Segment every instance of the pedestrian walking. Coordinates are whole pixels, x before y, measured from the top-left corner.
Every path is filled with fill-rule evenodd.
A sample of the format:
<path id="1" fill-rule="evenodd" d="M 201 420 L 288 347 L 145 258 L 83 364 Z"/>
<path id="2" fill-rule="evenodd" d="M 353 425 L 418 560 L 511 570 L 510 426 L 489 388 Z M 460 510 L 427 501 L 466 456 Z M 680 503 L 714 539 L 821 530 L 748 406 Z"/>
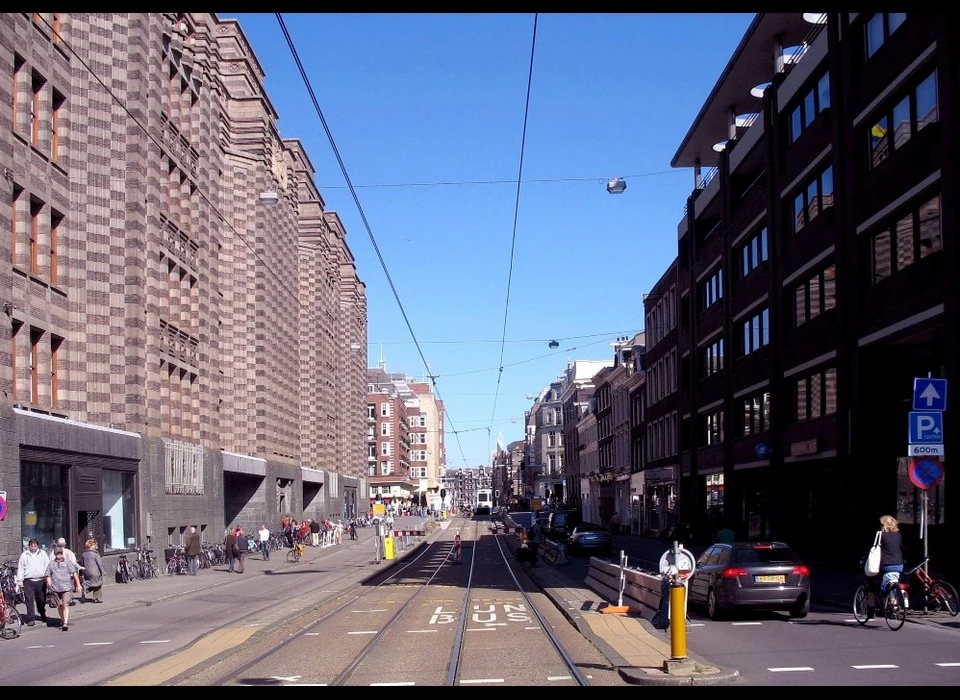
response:
<path id="1" fill-rule="evenodd" d="M 24 590 L 27 611 L 26 620 L 28 626 L 34 626 L 38 618 L 45 624 L 47 623 L 46 606 L 46 573 L 49 563 L 49 558 L 46 552 L 41 550 L 38 539 L 29 539 L 28 548 L 22 552 L 18 560 L 18 565 L 15 579 L 18 586 Z"/>
<path id="2" fill-rule="evenodd" d="M 316 547 L 320 546 L 320 531 L 321 529 L 319 521 L 312 519 L 308 520 L 309 524 L 309 529 L 311 537 L 312 546 Z"/>
<path id="3" fill-rule="evenodd" d="M 197 531 L 195 526 L 190 526 L 189 533 L 184 552 L 187 559 L 189 574 L 193 576 L 197 575 L 199 567 L 199 558 L 202 553 L 201 540 L 200 535 Z"/>
<path id="4" fill-rule="evenodd" d="M 270 544 L 270 532 L 266 525 L 267 524 L 262 524 L 260 530 L 258 531 L 259 537 L 259 545 L 261 552 L 262 560 L 266 561 L 269 560 Z"/>
<path id="5" fill-rule="evenodd" d="M 63 548 L 57 546 L 54 551 L 54 560 L 49 563 L 46 574 L 46 583 L 58 610 L 61 619 L 60 628 L 63 632 L 68 631 L 69 606 L 72 598 L 72 593 L 82 594 L 83 590 L 80 580 L 78 566 L 65 558 Z"/>
<path id="6" fill-rule="evenodd" d="M 235 566 L 238 555 L 238 541 L 236 529 L 228 529 L 225 531 L 224 550 L 228 560 L 228 572 L 235 572 Z"/>
<path id="7" fill-rule="evenodd" d="M 87 602 L 87 593 L 90 593 L 90 602 L 97 604 L 103 604 L 102 591 L 105 572 L 102 559 L 97 549 L 97 541 L 93 539 L 87 539 L 84 550 L 81 554 L 81 571 L 84 591 L 81 595 L 81 602 Z"/>
<path id="8" fill-rule="evenodd" d="M 238 555 L 237 556 L 238 563 L 237 568 L 237 573 L 244 574 L 244 566 L 246 557 L 249 551 L 249 540 L 243 528 L 239 527 L 236 534 Z"/>

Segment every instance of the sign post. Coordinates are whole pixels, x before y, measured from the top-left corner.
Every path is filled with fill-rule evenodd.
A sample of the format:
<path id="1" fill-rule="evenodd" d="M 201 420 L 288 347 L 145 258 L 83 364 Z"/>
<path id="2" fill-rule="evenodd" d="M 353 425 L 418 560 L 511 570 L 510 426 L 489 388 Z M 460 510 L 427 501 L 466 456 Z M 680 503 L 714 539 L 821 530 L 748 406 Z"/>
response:
<path id="1" fill-rule="evenodd" d="M 945 446 L 943 413 L 946 409 L 947 387 L 947 380 L 943 378 L 933 378 L 929 376 L 925 378 L 914 378 L 912 410 L 909 414 L 908 423 L 908 456 L 913 457 L 909 469 L 909 476 L 912 483 L 922 491 L 922 519 L 920 531 L 924 544 L 924 558 L 928 556 L 928 489 L 937 486 L 943 478 L 943 464 L 939 458 L 945 455 Z"/>

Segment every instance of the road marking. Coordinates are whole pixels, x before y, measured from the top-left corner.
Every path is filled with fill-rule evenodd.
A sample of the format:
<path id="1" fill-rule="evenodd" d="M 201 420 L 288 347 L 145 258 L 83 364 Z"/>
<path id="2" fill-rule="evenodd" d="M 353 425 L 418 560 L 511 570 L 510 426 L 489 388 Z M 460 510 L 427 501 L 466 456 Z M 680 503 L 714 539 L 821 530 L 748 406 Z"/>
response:
<path id="1" fill-rule="evenodd" d="M 387 682 L 371 683 L 370 686 L 412 686 L 416 684 L 411 681 L 405 681 L 403 682 Z"/>
<path id="2" fill-rule="evenodd" d="M 467 680 L 461 679 L 459 683 L 461 684 L 459 685 L 472 684 L 503 683 L 504 683 L 504 679 L 495 679 L 491 678 L 489 679 L 471 679 Z"/>
<path id="3" fill-rule="evenodd" d="M 526 630 L 539 630 L 542 628 L 539 626 L 528 626 L 523 628 Z"/>
<path id="4" fill-rule="evenodd" d="M 112 642 L 87 642 L 89 643 L 85 643 L 81 646 L 104 646 L 111 645 L 114 643 Z"/>
<path id="5" fill-rule="evenodd" d="M 491 631 L 495 631 L 497 630 L 491 627 L 486 627 L 488 628 L 469 628 L 465 631 L 471 632 L 475 632 L 484 631 L 484 632 Z"/>
<path id="6" fill-rule="evenodd" d="M 352 610 L 349 612 L 354 613 L 358 613 L 379 612 L 384 612 L 388 610 L 386 609 L 371 609 L 369 610 Z"/>
<path id="7" fill-rule="evenodd" d="M 303 634 L 305 635 L 303 636 L 318 636 L 322 633 L 316 632 L 308 632 Z"/>
<path id="8" fill-rule="evenodd" d="M 548 676 L 547 679 L 549 681 L 572 680 L 572 677 L 568 675 L 565 675 L 561 676 Z"/>
<path id="9" fill-rule="evenodd" d="M 166 639 L 162 640 L 145 640 L 140 642 L 140 644 L 156 644 L 169 643 L 170 641 L 169 639 Z"/>
<path id="10" fill-rule="evenodd" d="M 731 626 L 760 626 L 764 623 L 760 622 L 733 622 Z"/>
<path id="11" fill-rule="evenodd" d="M 351 631 L 346 634 L 350 635 L 364 635 L 377 634 L 378 630 L 370 630 L 368 631 Z"/>
<path id="12" fill-rule="evenodd" d="M 960 667 L 960 662 L 940 662 L 935 664 L 936 665 L 942 667 Z"/>
<path id="13" fill-rule="evenodd" d="M 407 633 L 435 633 L 439 631 L 440 630 L 434 629 L 426 629 L 424 630 L 407 630 Z"/>
<path id="14" fill-rule="evenodd" d="M 814 667 L 780 667 L 778 668 L 769 668 L 766 670 L 772 673 L 787 672 L 814 671 Z"/>
<path id="15" fill-rule="evenodd" d="M 30 645 L 25 648 L 29 649 L 38 649 L 55 648 L 55 645 Z"/>
<path id="16" fill-rule="evenodd" d="M 899 666 L 892 664 L 877 664 L 873 665 L 853 665 L 852 668 L 858 670 L 888 669 L 898 669 Z"/>

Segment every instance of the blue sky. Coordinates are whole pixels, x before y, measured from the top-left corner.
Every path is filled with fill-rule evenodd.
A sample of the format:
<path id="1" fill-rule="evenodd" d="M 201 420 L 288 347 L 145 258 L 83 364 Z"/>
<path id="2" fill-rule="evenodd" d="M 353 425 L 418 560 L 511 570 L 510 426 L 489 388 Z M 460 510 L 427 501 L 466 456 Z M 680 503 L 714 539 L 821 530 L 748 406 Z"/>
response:
<path id="1" fill-rule="evenodd" d="M 431 373 L 447 410 L 447 467 L 487 465 L 499 434 L 506 443 L 523 438 L 524 414 L 535 396 L 565 371 L 568 360 L 612 358 L 612 341 L 643 329 L 642 298 L 676 256 L 676 230 L 694 181 L 691 169 L 670 169 L 671 159 L 754 15 L 750 14 L 283 14 L 283 20 L 368 224 L 364 223 L 275 13 L 217 13 L 221 19 L 237 18 L 264 70 L 266 91 L 279 116 L 280 135 L 304 142 L 327 208 L 340 214 L 368 296 L 368 364 L 421 379 Z M 624 177 L 628 187 L 622 195 L 608 195 L 604 185 L 610 177 Z"/>

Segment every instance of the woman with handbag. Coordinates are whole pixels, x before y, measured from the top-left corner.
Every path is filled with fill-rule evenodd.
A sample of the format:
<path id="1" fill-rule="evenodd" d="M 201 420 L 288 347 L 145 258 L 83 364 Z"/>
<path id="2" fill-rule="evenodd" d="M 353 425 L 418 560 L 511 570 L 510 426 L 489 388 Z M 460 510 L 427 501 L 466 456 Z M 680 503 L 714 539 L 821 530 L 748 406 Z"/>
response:
<path id="1" fill-rule="evenodd" d="M 899 530 L 898 522 L 893 516 L 885 515 L 879 518 L 881 524 L 880 537 L 880 547 L 881 551 L 879 573 L 882 577 L 881 586 L 881 591 L 885 592 L 891 584 L 897 582 L 900 574 L 903 570 L 904 563 L 901 534 Z"/>

